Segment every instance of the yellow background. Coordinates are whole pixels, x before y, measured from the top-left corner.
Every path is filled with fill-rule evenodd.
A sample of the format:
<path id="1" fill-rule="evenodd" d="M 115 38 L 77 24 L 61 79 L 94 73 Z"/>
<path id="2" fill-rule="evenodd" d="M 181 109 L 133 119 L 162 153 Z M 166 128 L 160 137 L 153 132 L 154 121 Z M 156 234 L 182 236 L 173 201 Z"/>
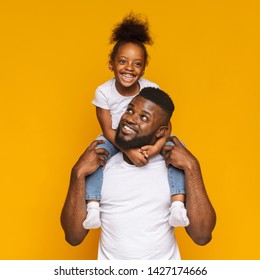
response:
<path id="1" fill-rule="evenodd" d="M 108 42 L 112 26 L 131 10 L 145 14 L 149 20 L 155 44 L 148 49 L 151 58 L 145 77 L 157 83 L 173 97 L 177 108 L 172 119 L 173 131 L 200 160 L 208 193 L 216 210 L 218 219 L 211 243 L 203 248 L 194 244 L 182 229 L 176 230 L 183 259 L 260 259 L 260 209 L 259 148 L 260 94 L 259 71 L 260 6 L 259 1 L 225 1 L 175 1 L 170 0 L 154 1 L 124 1 L 50 0 L 34 1 L 2 0 L 0 6 L 0 65 L 1 119 L 0 238 L 1 242 L 0 259 L 96 259 L 99 230 L 92 231 L 82 245 L 73 248 L 65 242 L 59 219 L 67 190 L 71 168 L 79 156 L 100 131 L 92 101 L 96 86 L 112 77 L 107 66 L 107 58 L 111 47 Z"/>

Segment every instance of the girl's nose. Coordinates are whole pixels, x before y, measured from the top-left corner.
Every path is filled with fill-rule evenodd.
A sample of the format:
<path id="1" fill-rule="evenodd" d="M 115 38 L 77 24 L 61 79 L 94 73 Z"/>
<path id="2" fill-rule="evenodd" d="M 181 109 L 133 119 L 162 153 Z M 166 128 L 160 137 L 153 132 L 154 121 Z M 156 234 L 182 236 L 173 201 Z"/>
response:
<path id="1" fill-rule="evenodd" d="M 128 63 L 125 68 L 130 71 L 133 71 L 134 69 L 132 63 Z"/>

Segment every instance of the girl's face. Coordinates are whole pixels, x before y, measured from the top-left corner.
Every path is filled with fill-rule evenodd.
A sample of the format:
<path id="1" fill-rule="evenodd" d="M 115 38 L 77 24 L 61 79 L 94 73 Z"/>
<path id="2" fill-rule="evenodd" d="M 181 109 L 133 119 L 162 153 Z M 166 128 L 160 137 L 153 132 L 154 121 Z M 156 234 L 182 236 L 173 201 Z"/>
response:
<path id="1" fill-rule="evenodd" d="M 139 86 L 138 81 L 144 73 L 145 67 L 145 63 L 144 50 L 139 46 L 135 44 L 131 43 L 126 43 L 119 48 L 114 60 L 110 62 L 109 67 L 114 73 L 116 81 L 116 86 L 118 91 L 123 95 L 129 93 L 133 95 L 139 93 Z"/>

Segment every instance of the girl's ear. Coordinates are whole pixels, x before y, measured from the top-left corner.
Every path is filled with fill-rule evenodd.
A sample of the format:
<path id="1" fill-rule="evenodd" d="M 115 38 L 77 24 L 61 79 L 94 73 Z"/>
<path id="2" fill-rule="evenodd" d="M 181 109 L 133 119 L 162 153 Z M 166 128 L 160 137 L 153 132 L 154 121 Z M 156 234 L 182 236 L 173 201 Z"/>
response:
<path id="1" fill-rule="evenodd" d="M 108 66 L 110 71 L 113 71 L 113 65 L 111 61 L 110 60 Z"/>
<path id="2" fill-rule="evenodd" d="M 157 131 L 155 136 L 158 138 L 160 138 L 164 136 L 167 132 L 168 130 L 168 126 L 161 126 Z"/>

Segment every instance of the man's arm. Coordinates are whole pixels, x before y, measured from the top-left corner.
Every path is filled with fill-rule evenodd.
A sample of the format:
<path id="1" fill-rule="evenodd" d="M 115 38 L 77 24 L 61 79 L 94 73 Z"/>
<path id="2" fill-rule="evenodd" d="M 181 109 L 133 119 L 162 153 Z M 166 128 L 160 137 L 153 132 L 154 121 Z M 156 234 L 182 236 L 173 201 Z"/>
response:
<path id="1" fill-rule="evenodd" d="M 86 217 L 87 212 L 86 208 L 85 193 L 85 177 L 89 175 L 95 171 L 100 165 L 104 166 L 106 162 L 104 155 L 108 156 L 108 152 L 104 149 L 96 149 L 97 145 L 104 142 L 101 140 L 96 140 L 86 149 L 72 169 L 69 188 L 63 209 L 61 215 L 61 224 L 65 234 L 65 238 L 67 242 L 74 246 L 80 244 L 84 239 L 89 231 L 83 228 L 82 224 Z"/>
<path id="2" fill-rule="evenodd" d="M 164 150 L 164 155 L 167 167 L 170 163 L 177 168 L 182 169 L 185 175 L 186 195 L 186 206 L 187 212 L 190 222 L 189 226 L 185 228 L 187 232 L 194 242 L 199 245 L 205 245 L 211 240 L 212 236 L 212 232 L 215 226 L 216 222 L 216 216 L 215 211 L 209 199 L 205 188 L 199 163 L 197 159 L 184 147 L 182 145 L 178 138 L 174 136 L 170 137 L 175 145 L 174 147 L 167 146 Z"/>

